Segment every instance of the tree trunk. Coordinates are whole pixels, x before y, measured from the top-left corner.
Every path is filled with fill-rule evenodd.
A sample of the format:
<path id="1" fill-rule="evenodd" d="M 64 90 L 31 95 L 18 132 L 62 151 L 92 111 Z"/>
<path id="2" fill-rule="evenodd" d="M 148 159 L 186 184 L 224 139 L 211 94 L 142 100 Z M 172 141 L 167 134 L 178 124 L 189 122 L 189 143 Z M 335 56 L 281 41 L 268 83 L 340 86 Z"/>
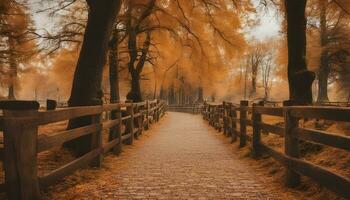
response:
<path id="1" fill-rule="evenodd" d="M 257 77 L 258 67 L 258 63 L 252 63 L 252 88 L 251 87 L 250 97 L 255 97 L 257 88 Z M 256 60 L 255 62 L 257 62 Z"/>
<path id="2" fill-rule="evenodd" d="M 322 50 L 320 66 L 318 77 L 319 81 L 318 82 L 318 97 L 317 101 L 320 102 L 327 102 L 329 101 L 328 94 L 328 79 L 330 71 L 330 67 L 329 65 L 327 45 L 328 45 L 327 21 L 326 15 L 327 9 L 326 11 L 327 2 L 323 0 L 319 0 L 320 10 L 320 40 Z"/>
<path id="3" fill-rule="evenodd" d="M 116 103 L 120 101 L 119 84 L 119 77 L 118 54 L 118 34 L 117 30 L 114 30 L 113 37 L 110 43 L 109 58 L 109 70 L 110 90 L 110 99 L 111 103 Z"/>
<path id="4" fill-rule="evenodd" d="M 134 102 L 141 102 L 142 100 L 141 90 L 140 79 L 140 75 L 136 70 L 132 70 L 131 73 L 131 79 L 132 77 L 131 84 L 131 91 L 128 93 L 127 98 L 128 100 L 132 100 Z"/>
<path id="5" fill-rule="evenodd" d="M 306 61 L 306 24 L 305 9 L 307 0 L 285 0 L 287 24 L 288 54 L 289 61 L 288 62 L 288 78 L 289 84 L 290 100 L 299 104 L 312 104 L 312 83 L 315 77 L 314 73 L 307 70 Z"/>
<path id="6" fill-rule="evenodd" d="M 120 8 L 121 2 L 120 0 L 106 0 L 102 1 L 90 0 L 86 0 L 89 7 L 89 12 L 87 26 L 85 31 L 84 38 L 77 65 L 74 75 L 73 84 L 70 98 L 68 102 L 69 107 L 81 106 L 102 105 L 102 96 L 103 96 L 101 87 L 103 66 L 105 65 L 108 47 L 109 38 L 111 34 L 113 24 Z M 79 156 L 89 151 L 91 147 L 91 135 L 87 136 L 84 136 L 65 144 L 65 146 L 70 148 Z M 70 120 L 68 128 L 71 129 L 87 125 L 92 123 L 91 117 L 82 117 L 76 119 Z"/>
<path id="7" fill-rule="evenodd" d="M 119 80 L 118 53 L 118 41 L 119 39 L 118 34 L 118 30 L 114 29 L 112 38 L 110 42 L 109 57 L 109 71 L 110 91 L 110 103 L 116 103 L 120 102 L 119 84 Z M 117 137 L 117 127 L 115 127 L 110 129 L 109 134 L 109 141 L 111 141 Z M 111 119 L 113 120 L 117 118 L 117 113 L 121 110 L 116 110 L 111 112 Z"/>
<path id="8" fill-rule="evenodd" d="M 17 75 L 17 65 L 15 57 L 15 55 L 14 51 L 16 51 L 15 42 L 13 36 L 9 36 L 8 42 L 9 40 L 10 54 L 10 59 L 9 57 L 10 63 L 10 70 L 9 74 L 10 78 L 9 77 L 8 94 L 8 99 L 10 100 L 14 100 L 16 99 L 15 96 L 14 86 L 16 81 Z"/>

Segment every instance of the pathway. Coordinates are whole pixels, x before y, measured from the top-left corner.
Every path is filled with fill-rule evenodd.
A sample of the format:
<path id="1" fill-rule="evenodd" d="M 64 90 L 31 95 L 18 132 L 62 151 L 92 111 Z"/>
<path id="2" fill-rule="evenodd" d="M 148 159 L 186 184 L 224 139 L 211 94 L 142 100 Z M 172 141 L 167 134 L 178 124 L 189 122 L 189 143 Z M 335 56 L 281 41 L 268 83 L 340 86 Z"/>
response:
<path id="1" fill-rule="evenodd" d="M 189 114 L 169 112 L 151 131 L 147 132 L 132 146 L 124 146 L 124 151 L 119 157 L 113 156 L 107 156 L 102 169 L 90 169 L 82 170 L 66 178 L 65 181 L 51 188 L 45 195 L 45 199 L 238 199 L 260 200 L 269 199 L 283 199 L 280 195 L 257 177 L 260 177 L 254 169 L 232 152 L 232 146 L 229 141 L 219 137 L 215 130 L 208 125 L 201 117 Z"/>

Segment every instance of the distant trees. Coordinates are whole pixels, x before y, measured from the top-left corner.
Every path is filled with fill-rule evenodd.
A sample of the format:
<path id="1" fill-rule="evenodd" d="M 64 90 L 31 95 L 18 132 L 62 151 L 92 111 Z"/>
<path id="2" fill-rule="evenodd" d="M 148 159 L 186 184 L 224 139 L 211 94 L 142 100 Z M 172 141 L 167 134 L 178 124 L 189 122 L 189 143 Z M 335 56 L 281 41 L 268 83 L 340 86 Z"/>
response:
<path id="1" fill-rule="evenodd" d="M 274 69 L 275 71 L 276 59 L 276 53 L 274 49 L 276 45 L 274 43 L 272 39 L 267 39 L 264 41 L 257 41 L 254 39 L 250 42 L 250 46 L 246 54 L 245 59 L 241 64 L 240 68 L 241 76 L 245 75 L 244 76 L 244 97 L 245 99 L 249 97 L 251 99 L 257 98 L 259 97 L 268 100 L 272 82 L 273 74 Z M 263 88 L 264 92 L 263 94 L 257 92 L 259 88 Z M 250 83 L 248 86 L 248 79 Z M 250 90 L 248 97 L 248 90 Z"/>
<path id="2" fill-rule="evenodd" d="M 20 70 L 19 65 L 29 59 L 35 52 L 36 47 L 32 40 L 33 36 L 32 34 L 33 30 L 30 16 L 27 13 L 26 1 L 19 2 L 12 0 L 5 0 L 0 3 L 0 64 L 2 67 L 0 71 L 0 76 L 2 80 L 2 83 L 6 85 L 8 89 L 8 99 L 15 99 L 15 87 L 17 79 L 18 73 Z"/>
<path id="3" fill-rule="evenodd" d="M 349 25 L 350 20 L 349 16 L 337 1 L 314 0 L 316 1 L 310 1 L 309 6 L 309 13 L 308 22 L 310 31 L 313 37 L 320 37 L 319 41 L 316 41 L 317 44 L 313 44 L 309 51 L 319 52 L 318 63 L 317 75 L 318 81 L 317 102 L 329 102 L 328 89 L 332 83 L 337 83 L 343 71 L 342 68 L 349 65 L 347 59 L 349 55 L 350 41 L 348 37 Z"/>

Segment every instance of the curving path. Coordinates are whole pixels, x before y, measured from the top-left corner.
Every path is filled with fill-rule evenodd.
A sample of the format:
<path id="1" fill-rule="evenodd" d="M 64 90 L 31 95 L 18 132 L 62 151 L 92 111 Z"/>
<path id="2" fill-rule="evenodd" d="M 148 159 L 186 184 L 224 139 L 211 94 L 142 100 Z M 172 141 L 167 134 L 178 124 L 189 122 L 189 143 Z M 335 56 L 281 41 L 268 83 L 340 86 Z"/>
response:
<path id="1" fill-rule="evenodd" d="M 107 156 L 102 169 L 98 170 L 89 169 L 80 171 L 69 177 L 63 182 L 49 189 L 49 193 L 44 194 L 46 199 L 238 199 L 260 200 L 269 199 L 284 199 L 258 178 L 257 172 L 232 152 L 232 146 L 229 142 L 218 135 L 201 117 L 188 114 L 170 112 L 163 118 L 159 124 L 153 126 L 151 131 L 145 133 L 134 145 L 125 147 L 122 154 L 118 157 L 112 156 Z"/>

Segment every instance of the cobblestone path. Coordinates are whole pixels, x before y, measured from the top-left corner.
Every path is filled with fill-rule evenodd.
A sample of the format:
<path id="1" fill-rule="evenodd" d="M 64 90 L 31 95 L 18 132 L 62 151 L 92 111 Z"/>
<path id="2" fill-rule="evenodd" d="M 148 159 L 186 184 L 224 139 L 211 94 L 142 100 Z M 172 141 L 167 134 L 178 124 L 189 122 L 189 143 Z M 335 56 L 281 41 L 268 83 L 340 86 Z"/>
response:
<path id="1" fill-rule="evenodd" d="M 45 198 L 50 199 L 238 199 L 260 200 L 269 199 L 286 199 L 272 189 L 268 187 L 250 165 L 242 161 L 232 152 L 232 147 L 227 140 L 220 138 L 214 129 L 210 127 L 201 117 L 188 114 L 170 112 L 163 118 L 159 124 L 153 126 L 149 132 L 145 132 L 143 136 L 131 146 L 125 146 L 122 154 L 118 157 L 110 155 L 106 157 L 102 169 L 96 170 L 90 169 L 82 170 L 69 177 L 65 181 L 50 189 Z"/>

